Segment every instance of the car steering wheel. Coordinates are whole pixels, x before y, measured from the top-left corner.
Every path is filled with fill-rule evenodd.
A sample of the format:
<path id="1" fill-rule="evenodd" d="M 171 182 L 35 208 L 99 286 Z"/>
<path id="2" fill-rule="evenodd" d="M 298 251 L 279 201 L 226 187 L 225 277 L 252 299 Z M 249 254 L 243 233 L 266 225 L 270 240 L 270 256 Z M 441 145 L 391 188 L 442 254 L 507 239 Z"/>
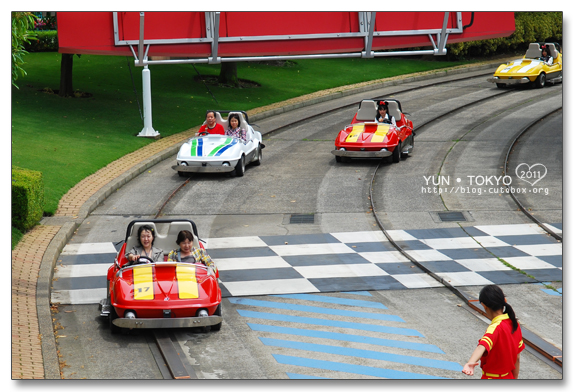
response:
<path id="1" fill-rule="evenodd" d="M 205 131 L 201 131 L 203 132 L 199 132 L 198 135 L 201 136 L 208 136 L 209 134 L 209 132 Z"/>
<path id="2" fill-rule="evenodd" d="M 127 264 L 129 265 L 144 264 L 149 264 L 155 262 L 149 257 L 145 256 L 141 256 L 136 260 L 131 261 Z"/>

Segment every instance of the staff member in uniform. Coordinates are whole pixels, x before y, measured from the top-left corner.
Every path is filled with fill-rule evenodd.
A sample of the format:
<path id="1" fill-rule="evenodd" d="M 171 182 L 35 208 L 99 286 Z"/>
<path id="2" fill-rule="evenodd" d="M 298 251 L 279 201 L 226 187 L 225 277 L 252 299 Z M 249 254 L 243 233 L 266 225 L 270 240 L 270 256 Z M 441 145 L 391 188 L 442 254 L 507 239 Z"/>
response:
<path id="1" fill-rule="evenodd" d="M 502 289 L 495 285 L 487 285 L 480 291 L 479 300 L 491 322 L 476 348 L 462 370 L 463 373 L 472 376 L 475 368 L 481 359 L 482 379 L 517 379 L 520 368 L 520 353 L 525 347 L 522 337 L 521 329 L 511 306 L 507 304 Z"/>

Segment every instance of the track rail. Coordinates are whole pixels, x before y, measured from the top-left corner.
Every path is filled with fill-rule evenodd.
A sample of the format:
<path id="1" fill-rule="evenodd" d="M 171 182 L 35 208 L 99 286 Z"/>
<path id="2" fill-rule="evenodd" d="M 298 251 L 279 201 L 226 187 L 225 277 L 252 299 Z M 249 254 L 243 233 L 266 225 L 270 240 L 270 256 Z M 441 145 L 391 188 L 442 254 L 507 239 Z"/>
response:
<path id="1" fill-rule="evenodd" d="M 168 332 L 164 330 L 154 330 L 153 333 L 156 344 L 163 358 L 172 378 L 175 379 L 195 379 L 198 377 L 194 374 L 190 375 L 190 374 L 185 367 L 175 346 Z"/>
<path id="2" fill-rule="evenodd" d="M 392 245 L 405 257 L 416 266 L 447 288 L 466 303 L 471 308 L 485 317 L 488 315 L 479 307 L 479 300 L 469 295 L 452 285 L 447 281 L 427 268 L 412 257 L 402 248 L 397 244 L 389 234 L 378 217 L 374 202 L 373 193 L 373 185 L 375 181 L 375 176 L 379 167 L 379 163 L 372 177 L 370 186 L 369 197 L 373 216 L 376 221 L 379 228 Z M 525 343 L 539 353 L 546 359 L 562 367 L 562 350 L 550 344 L 526 328 L 522 326 L 523 338 Z"/>
<path id="3" fill-rule="evenodd" d="M 464 301 L 469 307 L 483 316 L 487 317 L 486 313 L 479 306 L 479 300 L 460 290 L 438 275 L 427 268 L 412 257 L 393 240 L 377 215 L 376 207 L 374 202 L 373 189 L 377 172 L 384 160 L 381 160 L 375 168 L 370 184 L 369 193 L 369 197 L 372 214 L 379 228 L 392 245 L 405 257 L 412 263 L 447 288 Z M 562 367 L 562 350 L 550 344 L 522 325 L 523 338 L 524 342 L 541 356 L 552 363 Z M 562 109 L 557 109 L 540 117 L 529 124 L 519 131 L 509 148 L 505 160 L 505 175 L 507 175 L 507 168 L 511 152 L 514 146 L 522 135 L 523 135 L 536 124 Z M 524 214 L 536 223 L 544 230 L 558 240 L 562 240 L 561 236 L 549 229 L 532 215 L 528 211 L 510 191 L 513 198 Z M 486 98 L 456 108 L 450 111 L 449 114 L 454 113 L 468 106 L 469 106 L 490 98 Z M 439 117 L 428 121 L 417 128 L 419 130 L 430 123 L 438 119 Z M 440 117 L 444 118 L 445 114 Z"/>
<path id="4" fill-rule="evenodd" d="M 423 89 L 436 86 L 452 83 L 452 82 L 468 80 L 478 78 L 487 75 L 492 75 L 492 71 L 483 73 L 445 81 L 431 83 L 421 86 L 417 86 L 400 90 L 390 92 L 385 94 L 387 96 L 391 96 L 395 95 Z M 302 117 L 295 121 L 267 132 L 266 136 L 282 130 L 310 120 L 316 118 L 318 114 L 305 117 Z M 355 103 L 339 105 L 321 113 L 323 115 L 349 108 L 358 106 L 358 102 L 353 102 Z M 374 100 L 381 97 L 368 98 Z M 510 92 L 511 90 L 502 92 Z"/>
<path id="5" fill-rule="evenodd" d="M 562 110 L 561 108 L 545 114 L 533 121 L 522 129 L 518 133 L 513 141 L 510 145 L 507 152 L 504 164 L 504 175 L 507 176 L 507 172 L 509 163 L 510 156 L 514 147 L 517 143 L 520 138 L 529 130 L 538 123 L 542 121 L 546 118 Z M 506 184 L 506 186 L 510 192 L 509 193 L 517 205 L 524 214 L 550 235 L 557 240 L 562 241 L 562 236 L 550 229 L 543 223 L 530 213 L 510 190 L 510 186 Z"/>
<path id="6" fill-rule="evenodd" d="M 504 176 L 507 176 L 507 172 L 510 156 L 514 146 L 515 146 L 520 138 L 529 130 L 538 123 L 542 121 L 546 118 L 562 110 L 562 107 L 545 114 L 536 119 L 520 130 L 509 147 L 504 162 Z M 510 191 L 510 185 L 505 185 L 516 204 L 525 215 L 542 229 L 557 240 L 562 241 L 562 236 L 553 231 L 531 214 L 515 196 L 513 192 Z M 444 113 L 440 116 L 431 119 L 415 128 L 413 129 L 418 131 L 433 122 L 444 118 L 444 116 L 455 113 L 466 108 L 491 99 L 495 96 L 490 96 L 455 108 L 448 112 Z M 376 171 L 380 167 L 381 161 L 377 166 Z M 504 95 L 498 93 L 495 97 L 499 95 Z"/>
<path id="7" fill-rule="evenodd" d="M 448 84 L 454 82 L 480 78 L 486 75 L 491 75 L 492 71 L 472 75 L 445 81 L 435 82 L 419 86 L 412 87 L 387 93 L 386 95 L 389 96 L 423 89 L 440 85 Z M 154 217 L 155 220 L 160 217 L 164 209 L 173 197 L 188 184 L 193 177 L 193 175 L 189 177 L 172 192 L 160 207 Z M 271 130 L 270 130 L 264 134 L 268 136 L 285 129 L 310 120 L 317 117 L 317 114 L 311 116 L 299 118 L 296 120 L 287 124 Z M 513 90 L 507 90 L 494 95 L 456 108 L 442 115 L 432 119 L 417 128 L 417 130 L 428 124 L 441 118 L 446 114 L 449 114 L 463 108 L 480 102 L 512 91 Z M 321 113 L 323 115 L 349 108 L 355 107 L 359 103 L 353 102 L 355 103 L 339 105 Z M 379 97 L 374 97 L 370 99 L 375 99 Z"/>
<path id="8" fill-rule="evenodd" d="M 383 160 L 381 160 L 375 169 L 370 183 L 369 196 L 372 214 L 379 228 L 392 245 L 413 264 L 432 277 L 464 301 L 473 310 L 486 317 L 484 310 L 480 307 L 477 299 L 463 292 L 421 264 L 402 249 L 391 237 L 378 217 L 374 202 L 373 189 L 376 175 Z M 530 347 L 552 363 L 562 367 L 562 351 L 547 342 L 526 328 L 522 327 L 525 342 Z M 455 113 L 470 106 L 478 104 L 504 94 L 511 93 L 515 90 L 507 90 L 457 107 L 425 122 L 414 129 L 418 131 L 433 122 L 443 119 L 448 115 Z M 481 74 L 443 81 L 390 92 L 385 95 L 390 96 L 469 79 L 479 78 L 487 74 L 491 75 L 492 71 Z M 173 378 L 197 378 L 182 371 L 181 358 L 171 355 L 169 360 L 164 356 Z M 161 217 L 163 211 L 173 197 L 189 183 L 193 176 L 191 176 L 176 188 L 167 198 L 156 213 L 155 218 Z M 290 123 L 268 131 L 266 135 L 270 135 L 303 122 L 316 118 L 318 114 L 299 119 Z M 536 123 L 552 113 L 548 113 L 520 131 L 509 148 L 505 162 L 506 169 L 512 148 L 523 134 Z M 159 339 L 155 334 L 158 346 L 165 345 L 164 349 L 160 348 L 161 353 L 173 351 L 172 342 L 168 343 L 165 336 Z M 557 233 L 551 233 L 549 229 L 530 214 L 514 197 L 523 212 L 538 224 L 544 230 L 557 239 Z M 339 105 L 323 112 L 322 115 L 357 106 L 357 103 Z"/>

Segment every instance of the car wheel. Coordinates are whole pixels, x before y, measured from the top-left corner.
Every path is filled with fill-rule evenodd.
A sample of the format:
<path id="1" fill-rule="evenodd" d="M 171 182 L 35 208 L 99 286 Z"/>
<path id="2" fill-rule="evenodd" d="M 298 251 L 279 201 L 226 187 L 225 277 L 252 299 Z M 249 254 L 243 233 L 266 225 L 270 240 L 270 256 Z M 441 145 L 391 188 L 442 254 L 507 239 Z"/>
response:
<path id="1" fill-rule="evenodd" d="M 535 87 L 537 88 L 541 88 L 545 86 L 546 82 L 546 77 L 545 73 L 541 73 L 537 78 L 534 83 Z"/>
<path id="2" fill-rule="evenodd" d="M 113 306 L 111 306 L 111 308 L 110 313 L 108 317 L 109 319 L 109 323 L 111 334 L 117 334 L 121 333 L 121 328 L 113 324 L 113 320 L 117 319 L 119 317 L 118 316 Z"/>
<path id="3" fill-rule="evenodd" d="M 397 163 L 400 162 L 401 156 L 401 142 L 399 142 L 392 154 L 392 161 L 393 163 Z"/>
<path id="4" fill-rule="evenodd" d="M 409 154 L 406 152 L 400 152 L 401 158 L 403 160 L 407 158 Z M 406 141 L 407 143 L 409 139 L 406 139 Z M 413 142 L 411 139 L 411 143 L 413 144 Z"/>
<path id="5" fill-rule="evenodd" d="M 342 161 L 342 157 L 340 156 L 335 156 L 335 158 L 336 162 L 341 163 Z"/>
<path id="6" fill-rule="evenodd" d="M 240 159 L 239 159 L 235 169 L 236 176 L 241 177 L 244 175 L 245 171 L 245 157 L 243 154 Z"/>
<path id="7" fill-rule="evenodd" d="M 221 318 L 222 314 L 221 302 L 214 313 L 214 315 L 220 316 Z M 221 329 L 222 323 L 223 322 L 218 323 L 218 324 L 211 326 L 211 329 L 214 331 L 218 331 Z"/>
<path id="8" fill-rule="evenodd" d="M 256 153 L 256 159 L 253 163 L 254 166 L 259 166 L 261 163 L 261 159 L 262 161 L 263 155 L 261 145 L 258 144 L 258 147 Z"/>
<path id="9" fill-rule="evenodd" d="M 496 83 L 497 88 L 498 88 L 502 89 L 506 87 L 507 86 L 503 83 Z"/>

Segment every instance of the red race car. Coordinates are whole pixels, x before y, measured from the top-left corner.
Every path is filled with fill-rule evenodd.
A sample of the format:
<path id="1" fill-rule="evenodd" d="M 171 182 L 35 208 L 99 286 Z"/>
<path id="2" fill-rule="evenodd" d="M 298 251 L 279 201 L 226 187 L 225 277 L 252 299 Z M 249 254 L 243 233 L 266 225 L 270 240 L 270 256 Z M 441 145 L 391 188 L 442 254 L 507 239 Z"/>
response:
<path id="1" fill-rule="evenodd" d="M 189 220 L 137 220 L 131 222 L 128 226 L 124 243 L 107 274 L 107 297 L 99 302 L 100 316 L 108 318 L 111 332 L 118 333 L 124 328 L 130 329 L 208 327 L 212 330 L 220 330 L 222 323 L 221 292 L 218 282 L 219 274 L 214 264 L 206 265 L 202 263 L 176 262 L 167 262 L 167 255 L 170 250 L 177 248 L 176 239 L 180 231 L 185 230 L 193 233 L 193 247 L 204 248 L 198 239 L 196 224 Z M 154 236 L 153 247 L 163 249 L 164 255 L 157 255 L 157 262 L 143 256 L 131 263 L 126 257 L 126 252 L 139 243 L 138 238 L 139 228 L 146 225 L 153 228 Z"/>
<path id="2" fill-rule="evenodd" d="M 338 162 L 346 161 L 350 158 L 380 158 L 389 157 L 393 163 L 397 163 L 413 151 L 414 139 L 413 124 L 411 120 L 407 119 L 402 111 L 400 102 L 394 99 L 378 99 L 374 100 L 362 100 L 351 124 L 340 131 L 335 141 L 335 148 L 332 152 Z"/>

